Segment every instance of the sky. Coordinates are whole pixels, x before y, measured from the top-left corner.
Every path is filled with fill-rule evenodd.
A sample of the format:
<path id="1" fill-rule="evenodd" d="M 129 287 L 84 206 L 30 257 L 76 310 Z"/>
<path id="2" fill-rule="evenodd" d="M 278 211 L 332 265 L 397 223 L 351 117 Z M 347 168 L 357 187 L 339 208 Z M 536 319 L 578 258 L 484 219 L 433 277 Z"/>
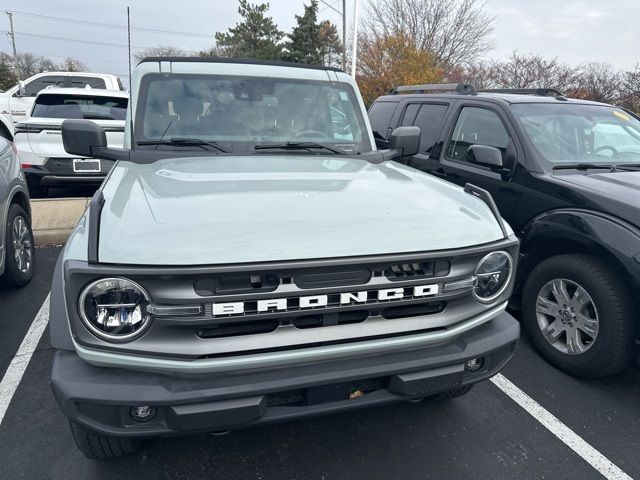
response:
<path id="1" fill-rule="evenodd" d="M 78 58 L 92 71 L 118 74 L 127 84 L 127 32 L 125 28 L 110 28 L 76 22 L 94 22 L 126 27 L 126 6 L 131 6 L 131 26 L 135 28 L 161 30 L 166 33 L 133 30 L 131 40 L 134 53 L 140 47 L 171 45 L 192 51 L 201 50 L 213 45 L 213 33 L 225 30 L 239 21 L 237 0 L 6 0 L 2 2 L 2 9 L 16 12 L 13 17 L 17 51 L 47 56 L 57 62 L 68 56 Z M 486 0 L 486 13 L 495 17 L 494 48 L 485 55 L 489 59 L 504 59 L 514 50 L 523 53 L 536 53 L 572 64 L 594 61 L 611 63 L 617 68 L 630 68 L 640 61 L 638 19 L 640 15 L 640 0 Z M 270 0 L 270 13 L 281 30 L 289 31 L 295 23 L 294 14 L 302 14 L 304 0 Z M 330 19 L 340 27 L 341 15 L 320 1 L 320 19 Z M 0 43 L 0 51 L 11 53 L 10 41 L 6 33 Z M 347 0 L 348 28 L 351 28 L 354 0 Z M 3 12 L 0 21 L 2 33 L 9 30 L 9 19 Z M 24 15 L 24 13 L 71 20 L 75 23 Z M 324 0 L 341 11 L 342 0 Z"/>

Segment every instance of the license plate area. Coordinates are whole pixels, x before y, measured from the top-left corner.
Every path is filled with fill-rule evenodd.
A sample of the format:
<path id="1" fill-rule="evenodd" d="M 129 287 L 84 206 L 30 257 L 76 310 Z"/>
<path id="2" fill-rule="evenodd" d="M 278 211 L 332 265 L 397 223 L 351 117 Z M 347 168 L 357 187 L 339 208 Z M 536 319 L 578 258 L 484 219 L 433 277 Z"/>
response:
<path id="1" fill-rule="evenodd" d="M 101 173 L 101 164 L 99 159 L 73 159 L 73 169 L 74 173 Z"/>

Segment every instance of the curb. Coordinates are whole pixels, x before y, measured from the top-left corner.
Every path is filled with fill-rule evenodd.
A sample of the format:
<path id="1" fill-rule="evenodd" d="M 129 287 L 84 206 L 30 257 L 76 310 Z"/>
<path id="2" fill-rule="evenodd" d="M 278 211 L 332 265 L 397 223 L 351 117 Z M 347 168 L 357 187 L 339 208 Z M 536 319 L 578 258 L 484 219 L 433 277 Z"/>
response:
<path id="1" fill-rule="evenodd" d="M 32 227 L 36 246 L 40 245 L 61 244 L 65 243 L 73 229 L 84 212 L 91 198 L 77 198 L 41 199 L 31 199 Z"/>

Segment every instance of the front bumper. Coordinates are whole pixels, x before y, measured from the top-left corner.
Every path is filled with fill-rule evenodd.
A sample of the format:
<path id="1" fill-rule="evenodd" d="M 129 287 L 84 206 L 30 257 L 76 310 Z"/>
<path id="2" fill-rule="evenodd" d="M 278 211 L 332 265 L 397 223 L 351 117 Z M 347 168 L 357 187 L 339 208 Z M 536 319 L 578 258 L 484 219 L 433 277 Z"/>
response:
<path id="1" fill-rule="evenodd" d="M 112 167 L 115 162 L 108 160 L 101 160 L 101 171 L 95 173 L 73 172 L 73 158 L 51 158 L 46 160 L 43 165 L 29 164 L 24 164 L 22 169 L 28 184 L 35 186 L 51 187 L 77 185 L 100 185 Z"/>
<path id="2" fill-rule="evenodd" d="M 506 312 L 447 343 L 416 349 L 321 362 L 313 362 L 263 371 L 225 372 L 218 374 L 167 374 L 91 366 L 73 352 L 61 351 L 56 353 L 52 370 L 51 386 L 58 403 L 68 417 L 90 429 L 106 435 L 148 437 L 226 430 L 366 407 L 426 396 L 484 380 L 496 374 L 512 357 L 519 334 L 519 324 Z M 137 423 L 128 415 L 132 406 L 148 405 L 158 408 L 155 417 L 146 423 Z M 465 370 L 466 359 L 484 358 L 483 368 L 475 372 Z"/>

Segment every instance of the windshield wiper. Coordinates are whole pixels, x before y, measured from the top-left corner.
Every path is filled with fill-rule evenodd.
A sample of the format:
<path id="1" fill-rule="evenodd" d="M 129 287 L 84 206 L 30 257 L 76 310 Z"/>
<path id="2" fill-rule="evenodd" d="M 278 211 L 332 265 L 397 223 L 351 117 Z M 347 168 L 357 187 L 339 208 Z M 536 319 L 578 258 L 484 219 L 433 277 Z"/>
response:
<path id="1" fill-rule="evenodd" d="M 115 118 L 109 115 L 103 114 L 92 113 L 88 114 L 83 114 L 82 117 L 84 119 L 96 119 L 111 120 L 115 120 Z"/>
<path id="2" fill-rule="evenodd" d="M 610 164 L 583 163 L 574 163 L 572 164 L 565 164 L 557 165 L 553 166 L 552 170 L 565 170 L 572 169 L 584 171 L 591 169 L 604 169 L 612 171 L 616 171 L 616 165 Z"/>
<path id="3" fill-rule="evenodd" d="M 616 165 L 616 169 L 619 170 L 629 170 L 633 171 L 638 170 L 640 169 L 640 164 L 628 164 L 622 163 Z"/>
<path id="4" fill-rule="evenodd" d="M 283 150 L 303 150 L 322 149 L 338 154 L 344 154 L 348 153 L 343 150 L 325 145 L 320 143 L 310 142 L 287 142 L 282 144 L 260 144 L 253 146 L 254 150 L 282 149 Z"/>
<path id="5" fill-rule="evenodd" d="M 214 141 L 208 141 L 196 138 L 182 138 L 178 137 L 174 138 L 155 140 L 150 140 L 138 141 L 137 144 L 141 146 L 146 145 L 163 145 L 186 146 L 196 146 L 201 147 L 206 150 L 207 145 L 223 153 L 230 153 L 229 151 L 219 146 Z"/>

